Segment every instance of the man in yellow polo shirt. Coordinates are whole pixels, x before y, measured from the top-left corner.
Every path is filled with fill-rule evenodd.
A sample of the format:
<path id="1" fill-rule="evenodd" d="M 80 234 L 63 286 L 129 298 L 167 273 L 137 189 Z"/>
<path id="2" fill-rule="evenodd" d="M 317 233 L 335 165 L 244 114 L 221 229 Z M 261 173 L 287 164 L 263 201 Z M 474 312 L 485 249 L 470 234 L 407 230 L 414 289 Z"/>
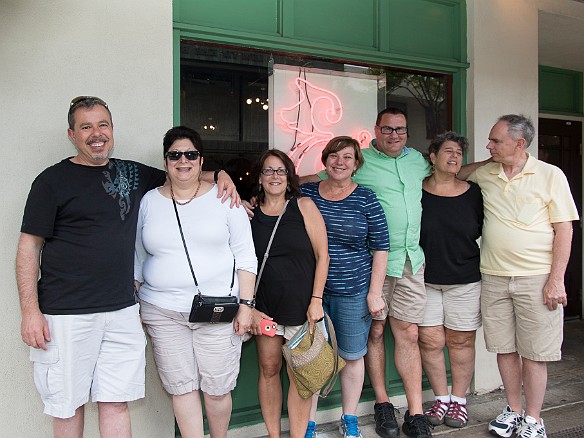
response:
<path id="1" fill-rule="evenodd" d="M 547 378 L 547 362 L 560 360 L 563 335 L 563 307 L 568 303 L 563 279 L 570 254 L 573 221 L 579 218 L 566 177 L 560 169 L 537 159 L 525 151 L 534 138 L 535 129 L 530 119 L 520 115 L 503 115 L 490 131 L 488 147 L 493 161 L 473 171 L 468 179 L 479 184 L 483 193 L 485 214 L 481 252 L 482 290 L 481 307 L 486 345 L 488 350 L 497 354 L 498 365 L 505 389 L 508 405 L 503 412 L 490 422 L 488 428 L 491 433 L 503 437 L 510 437 L 515 431 L 518 437 L 545 438 L 546 432 L 540 413 L 545 394 Z M 526 410 L 522 411 L 522 384 L 525 392 Z"/>

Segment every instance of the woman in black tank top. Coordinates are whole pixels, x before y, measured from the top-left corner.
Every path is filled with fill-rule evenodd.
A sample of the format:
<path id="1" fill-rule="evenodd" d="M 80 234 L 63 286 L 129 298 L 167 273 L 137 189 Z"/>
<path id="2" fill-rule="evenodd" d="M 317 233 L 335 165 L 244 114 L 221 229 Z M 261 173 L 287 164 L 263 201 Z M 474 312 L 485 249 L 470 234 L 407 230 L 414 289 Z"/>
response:
<path id="1" fill-rule="evenodd" d="M 277 150 L 268 150 L 260 159 L 255 174 L 258 179 L 257 197 L 258 203 L 252 222 L 252 230 L 258 261 L 261 265 L 275 222 L 289 199 L 288 204 L 276 231 L 258 287 L 256 298 L 256 308 L 253 312 L 253 324 L 252 333 L 256 335 L 256 343 L 260 370 L 258 392 L 263 417 L 270 436 L 280 436 L 280 423 L 282 404 L 282 389 L 279 375 L 282 365 L 282 346 L 307 319 L 312 332 L 315 323 L 323 317 L 322 297 L 328 271 L 328 253 L 327 236 L 324 221 L 316 205 L 308 198 L 299 198 L 300 190 L 293 163 L 287 155 Z M 311 407 L 311 399 L 304 400 L 299 396 L 288 368 L 290 383 L 287 401 L 291 438 L 304 438 Z M 260 322 L 262 318 L 272 319 L 279 324 L 275 337 L 261 335 Z"/>

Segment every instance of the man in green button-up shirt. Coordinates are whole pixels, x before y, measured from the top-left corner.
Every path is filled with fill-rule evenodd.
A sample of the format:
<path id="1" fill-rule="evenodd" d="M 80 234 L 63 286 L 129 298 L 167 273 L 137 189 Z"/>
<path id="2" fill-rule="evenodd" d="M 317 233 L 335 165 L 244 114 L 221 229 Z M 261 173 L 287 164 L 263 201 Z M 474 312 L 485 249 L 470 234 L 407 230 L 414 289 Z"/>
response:
<path id="1" fill-rule="evenodd" d="M 381 317 L 375 317 L 371 326 L 365 363 L 376 397 L 375 411 L 376 431 L 382 437 L 397 437 L 399 433 L 393 407 L 390 403 L 385 384 L 385 369 L 384 328 L 388 318 L 395 340 L 395 364 L 404 384 L 408 405 L 408 411 L 405 416 L 403 430 L 409 436 L 430 436 L 430 431 L 422 407 L 422 364 L 418 344 L 418 324 L 423 318 L 426 297 L 423 274 L 424 268 L 424 254 L 419 244 L 421 216 L 422 181 L 430 172 L 430 165 L 418 151 L 406 147 L 407 137 L 407 117 L 400 109 L 388 108 L 378 115 L 375 128 L 376 139 L 363 152 L 365 163 L 355 176 L 354 181 L 373 190 L 376 194 L 387 216 L 391 244 L 383 293 L 388 309 Z"/>
<path id="2" fill-rule="evenodd" d="M 381 203 L 387 218 L 391 245 L 382 296 L 371 297 L 371 301 L 385 300 L 386 307 L 381 316 L 374 316 L 369 335 L 368 353 L 365 357 L 366 368 L 376 397 L 375 407 L 376 433 L 385 438 L 394 438 L 400 436 L 393 406 L 389 401 L 385 383 L 385 365 L 384 328 L 388 318 L 395 341 L 394 361 L 404 384 L 408 405 L 403 428 L 405 435 L 417 437 L 432 436 L 422 408 L 422 364 L 418 344 L 418 323 L 422 322 L 426 298 L 424 282 L 424 254 L 419 244 L 421 217 L 422 180 L 430 174 L 430 164 L 418 151 L 406 147 L 408 127 L 405 113 L 398 108 L 388 108 L 378 114 L 375 127 L 376 140 L 371 142 L 370 147 L 362 150 L 365 161 L 354 177 L 354 181 L 373 190 Z M 317 178 L 305 177 L 302 182 L 324 178 L 326 174 L 320 173 Z M 369 302 L 370 308 L 379 307 L 379 303 Z"/>

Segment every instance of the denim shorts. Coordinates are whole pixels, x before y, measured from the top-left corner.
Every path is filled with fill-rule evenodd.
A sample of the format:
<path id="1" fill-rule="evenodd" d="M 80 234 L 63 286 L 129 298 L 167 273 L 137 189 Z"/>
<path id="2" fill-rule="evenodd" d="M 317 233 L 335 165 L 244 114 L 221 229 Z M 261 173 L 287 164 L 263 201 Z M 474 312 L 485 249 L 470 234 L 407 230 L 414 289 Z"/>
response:
<path id="1" fill-rule="evenodd" d="M 325 293 L 323 299 L 323 305 L 324 309 L 329 315 L 333 323 L 336 335 L 338 346 L 340 356 L 347 360 L 357 360 L 364 356 L 367 352 L 367 342 L 372 319 L 368 307 L 367 301 L 368 287 L 356 295 L 347 296 L 343 295 L 332 295 Z"/>

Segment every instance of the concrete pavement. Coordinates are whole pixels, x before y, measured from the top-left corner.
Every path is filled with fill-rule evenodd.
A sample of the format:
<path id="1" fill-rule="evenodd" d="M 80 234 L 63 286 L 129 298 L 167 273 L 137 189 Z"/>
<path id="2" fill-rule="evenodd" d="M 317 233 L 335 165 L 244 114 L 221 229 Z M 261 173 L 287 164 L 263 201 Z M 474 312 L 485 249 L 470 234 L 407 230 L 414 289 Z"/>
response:
<path id="1" fill-rule="evenodd" d="M 565 323 L 565 335 L 562 361 L 548 364 L 548 389 L 546 394 L 542 416 L 544 420 L 549 438 L 571 438 L 584 437 L 584 321 L 573 321 Z M 487 423 L 499 414 L 506 405 L 504 392 L 500 389 L 486 394 L 472 394 L 467 397 L 469 416 L 469 424 L 464 429 L 455 429 L 442 425 L 434 429 L 433 436 L 441 436 L 450 435 L 454 438 L 477 437 L 492 437 L 487 430 Z M 358 420 L 364 438 L 376 438 L 375 427 L 373 415 L 361 415 Z M 337 422 L 318 425 L 319 438 L 341 438 Z M 406 408 L 401 406 L 397 421 L 401 426 Z M 281 438 L 288 438 L 290 434 L 284 433 Z M 402 432 L 401 436 L 406 437 Z"/>

